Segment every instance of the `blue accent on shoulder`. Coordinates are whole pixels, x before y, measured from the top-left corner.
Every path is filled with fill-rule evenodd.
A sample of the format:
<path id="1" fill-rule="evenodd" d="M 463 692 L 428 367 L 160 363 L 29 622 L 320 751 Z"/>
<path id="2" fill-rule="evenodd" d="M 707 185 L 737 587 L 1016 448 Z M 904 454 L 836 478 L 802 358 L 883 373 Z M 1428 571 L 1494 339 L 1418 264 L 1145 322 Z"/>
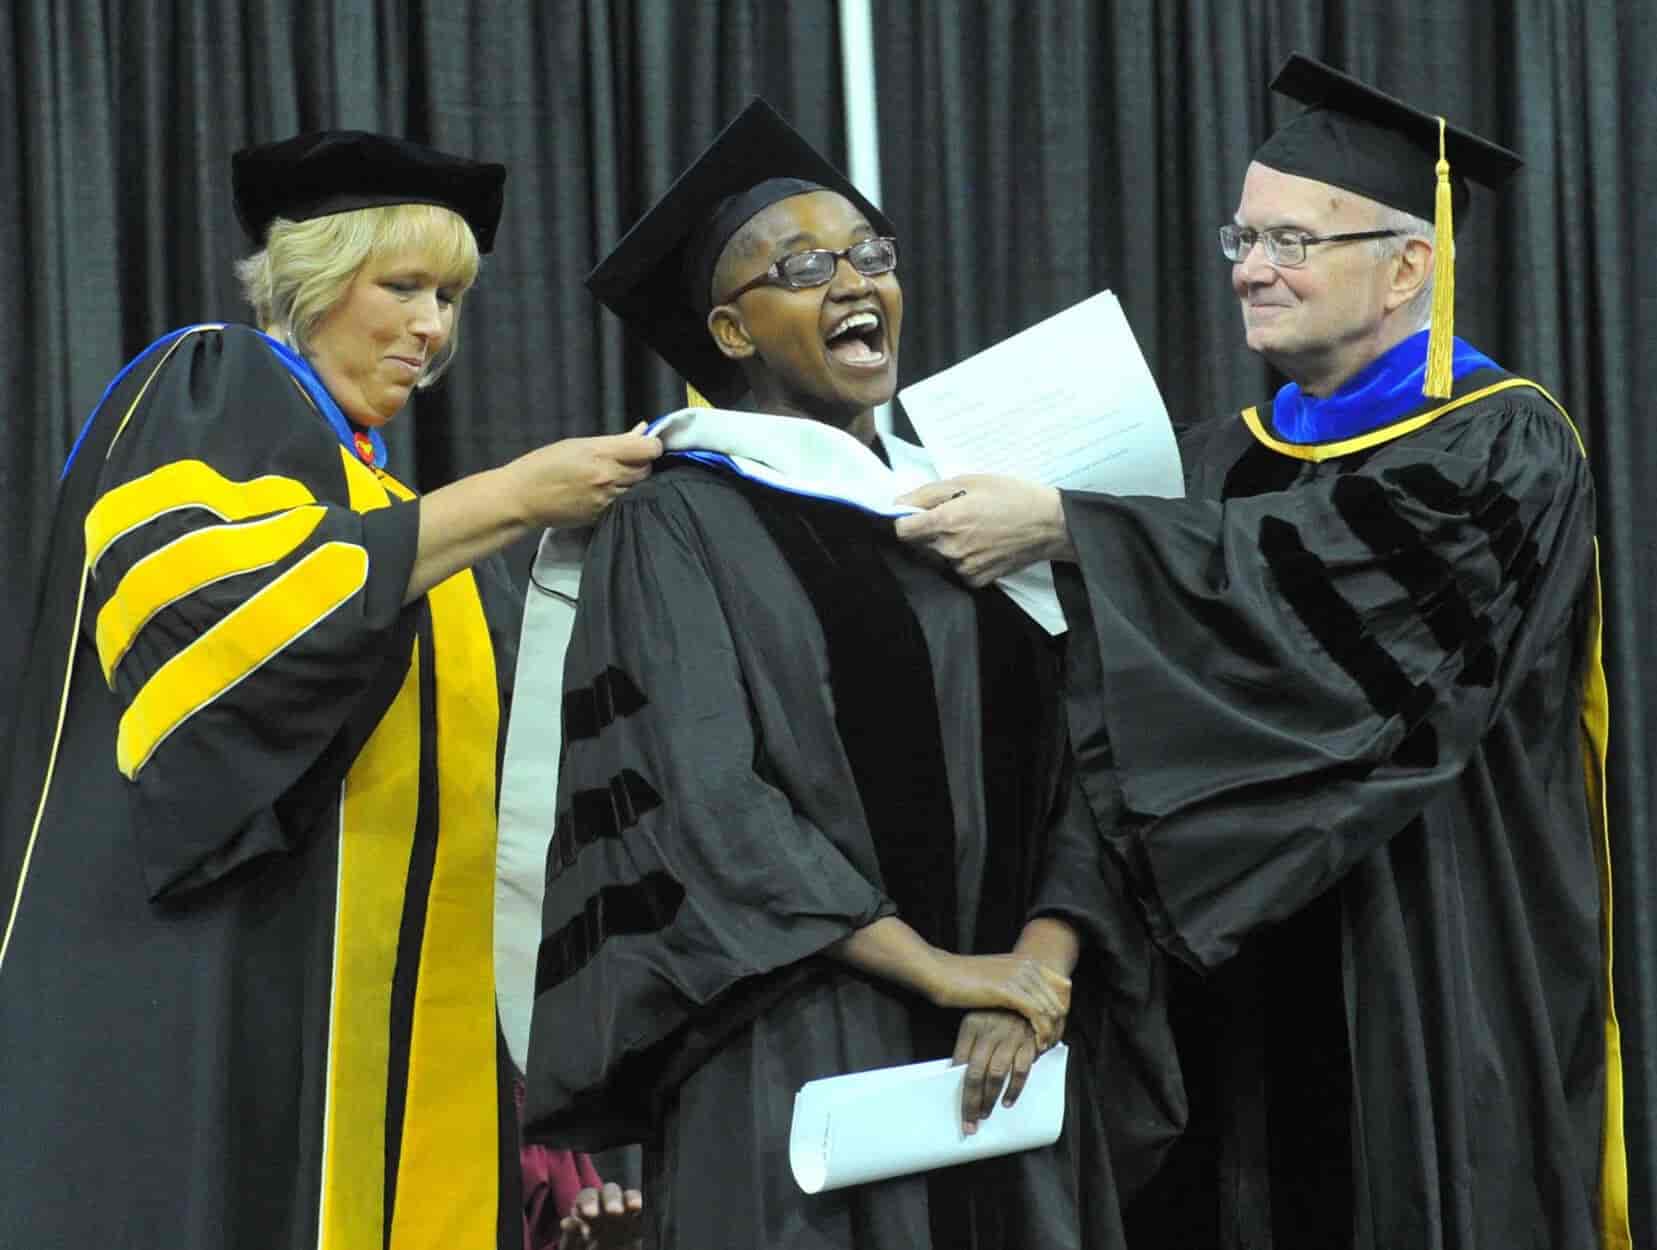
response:
<path id="1" fill-rule="evenodd" d="M 268 335 L 255 331 L 272 350 L 277 358 L 302 386 L 328 422 L 341 443 L 357 455 L 355 436 L 359 431 L 344 415 L 308 362 L 289 347 Z M 60 481 L 66 478 L 95 419 L 113 392 L 136 366 L 183 335 L 197 330 L 222 328 L 222 323 L 196 323 L 171 331 L 144 348 L 118 372 L 106 387 L 78 434 L 60 475 Z M 378 430 L 365 430 L 373 448 L 375 467 L 383 468 L 387 458 L 386 448 Z"/>
<path id="2" fill-rule="evenodd" d="M 117 373 L 104 390 L 88 418 L 84 422 L 66 459 L 59 481 L 66 478 L 90 429 L 95 418 L 113 392 L 133 368 L 156 351 L 166 346 L 182 335 L 200 327 L 193 325 L 175 330 L 158 339 L 146 347 Z"/>
<path id="3" fill-rule="evenodd" d="M 664 454 L 692 461 L 742 476 L 746 476 L 731 457 L 724 453 L 702 450 L 691 449 L 664 452 Z"/>
<path id="4" fill-rule="evenodd" d="M 1272 405 L 1272 425 L 1277 436 L 1288 442 L 1302 445 L 1341 441 L 1381 428 L 1423 407 L 1422 385 L 1425 375 L 1429 331 L 1423 330 L 1390 349 L 1353 376 L 1332 395 L 1323 398 L 1303 395 L 1297 383 L 1288 383 L 1277 392 Z M 1453 340 L 1452 375 L 1455 380 L 1482 369 L 1499 369 L 1495 362 L 1459 338 Z"/>

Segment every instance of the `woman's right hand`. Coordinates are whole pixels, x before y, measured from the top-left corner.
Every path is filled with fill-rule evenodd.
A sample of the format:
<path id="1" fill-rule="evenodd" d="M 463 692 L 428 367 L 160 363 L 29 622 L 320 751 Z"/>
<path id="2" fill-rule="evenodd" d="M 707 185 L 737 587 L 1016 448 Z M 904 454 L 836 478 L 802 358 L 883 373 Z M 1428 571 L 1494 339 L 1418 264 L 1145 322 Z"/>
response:
<path id="1" fill-rule="evenodd" d="M 1071 981 L 1038 959 L 1016 954 L 966 956 L 939 951 L 928 998 L 939 1007 L 968 1010 L 995 1007 L 1022 1015 L 1035 1030 L 1038 1047 L 1044 1051 L 1061 1040 L 1070 1003 Z"/>
<path id="2" fill-rule="evenodd" d="M 592 524 L 616 497 L 649 474 L 651 463 L 664 452 L 660 439 L 644 435 L 642 423 L 628 434 L 567 439 L 536 449 L 496 469 L 470 475 L 423 496 L 419 505 L 419 529 L 415 560 L 404 591 L 403 603 L 412 603 L 435 585 L 524 536 L 548 527 L 565 528 Z"/>
<path id="3" fill-rule="evenodd" d="M 664 452 L 660 438 L 644 435 L 642 423 L 627 434 L 569 438 L 538 448 L 506 465 L 527 520 L 532 526 L 561 528 L 591 525 L 624 490 L 649 476 L 651 463 Z"/>

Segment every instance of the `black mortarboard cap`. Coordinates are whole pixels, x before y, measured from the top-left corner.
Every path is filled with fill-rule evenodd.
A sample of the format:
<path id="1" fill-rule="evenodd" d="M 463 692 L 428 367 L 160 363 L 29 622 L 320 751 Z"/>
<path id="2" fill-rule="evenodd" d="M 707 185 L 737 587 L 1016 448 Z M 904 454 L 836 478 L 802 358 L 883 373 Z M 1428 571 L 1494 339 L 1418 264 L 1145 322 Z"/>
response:
<path id="1" fill-rule="evenodd" d="M 716 405 L 731 405 L 747 390 L 739 363 L 726 358 L 715 345 L 705 324 L 711 305 L 709 287 L 717 260 L 732 236 L 759 211 L 780 199 L 822 188 L 843 194 L 881 235 L 894 233 L 888 220 L 854 185 L 762 100 L 756 98 L 728 125 L 587 277 L 587 287 L 696 389 Z"/>
<path id="2" fill-rule="evenodd" d="M 1254 154 L 1254 161 L 1278 171 L 1337 186 L 1434 224 L 1434 282 L 1424 395 L 1441 398 L 1451 395 L 1454 310 L 1453 234 L 1455 221 L 1464 216 L 1469 203 L 1468 179 L 1496 189 L 1522 164 L 1517 154 L 1409 105 L 1319 61 L 1294 52 L 1273 81 L 1271 89 L 1311 106 L 1274 133 Z"/>
<path id="3" fill-rule="evenodd" d="M 277 217 L 298 221 L 374 206 L 404 203 L 428 203 L 450 208 L 470 225 L 481 253 L 491 251 L 502 208 L 506 166 L 450 155 L 414 141 L 361 131 L 331 129 L 242 149 L 232 156 L 233 196 L 238 219 L 255 243 L 262 246 L 271 223 Z"/>
<path id="4" fill-rule="evenodd" d="M 1277 130 L 1255 153 L 1254 160 L 1278 171 L 1325 182 L 1432 222 L 1435 211 L 1435 168 L 1439 153 L 1439 119 L 1321 62 L 1294 52 L 1272 82 L 1272 89 L 1310 107 Z M 1444 150 L 1450 169 L 1454 212 L 1459 219 L 1468 207 L 1467 178 L 1495 189 L 1522 164 L 1515 153 L 1457 127 L 1445 125 Z"/>

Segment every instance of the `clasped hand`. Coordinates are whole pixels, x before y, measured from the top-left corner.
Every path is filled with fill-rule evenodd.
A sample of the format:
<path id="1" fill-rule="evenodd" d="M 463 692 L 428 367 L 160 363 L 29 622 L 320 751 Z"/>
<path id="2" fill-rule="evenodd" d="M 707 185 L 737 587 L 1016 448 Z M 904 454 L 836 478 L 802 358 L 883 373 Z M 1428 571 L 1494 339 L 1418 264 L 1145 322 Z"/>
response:
<path id="1" fill-rule="evenodd" d="M 1061 1038 L 1070 1003 L 1071 981 L 1037 958 L 1014 953 L 994 955 L 960 955 L 943 953 L 932 999 L 939 1007 L 967 1009 L 995 1008 L 1016 1013 L 1029 1022 L 1041 1050 L 1049 1048 Z"/>
<path id="2" fill-rule="evenodd" d="M 1070 1003 L 1071 981 L 1038 958 L 1015 953 L 1000 955 L 946 956 L 934 1000 L 939 1006 L 967 1008 L 957 1039 L 953 1061 L 967 1066 L 963 1089 L 962 1128 L 969 1136 L 991 1112 L 1005 1080 L 1004 1106 L 1012 1106 L 1022 1091 L 1035 1059 L 1062 1039 Z"/>
<path id="3" fill-rule="evenodd" d="M 967 1065 L 963 1095 L 962 1124 L 964 1133 L 975 1133 L 978 1122 L 989 1115 L 1006 1079 L 1004 1105 L 1011 1106 L 1022 1091 L 1035 1058 L 1061 1040 L 1070 1003 L 1071 981 L 1038 959 L 1020 954 L 946 956 L 933 1000 L 940 1006 L 968 1008 L 958 1035 L 953 1062 Z"/>

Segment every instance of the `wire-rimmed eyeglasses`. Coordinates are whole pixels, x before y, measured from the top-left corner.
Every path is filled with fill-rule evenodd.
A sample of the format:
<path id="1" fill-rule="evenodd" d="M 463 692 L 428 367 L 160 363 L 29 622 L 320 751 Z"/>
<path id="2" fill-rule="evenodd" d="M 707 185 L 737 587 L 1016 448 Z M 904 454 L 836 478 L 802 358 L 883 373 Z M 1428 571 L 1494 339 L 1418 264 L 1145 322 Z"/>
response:
<path id="1" fill-rule="evenodd" d="M 778 286 L 798 290 L 824 285 L 832 280 L 840 258 L 846 259 L 857 272 L 867 277 L 878 276 L 893 271 L 897 262 L 897 242 L 894 237 L 882 236 L 860 240 L 841 250 L 813 249 L 791 253 L 777 260 L 760 275 L 725 295 L 718 303 L 729 303 L 748 291 L 761 286 Z"/>
<path id="2" fill-rule="evenodd" d="M 1267 262 L 1280 268 L 1292 268 L 1304 264 L 1307 258 L 1307 247 L 1318 244 L 1353 241 L 1397 236 L 1399 231 L 1386 229 L 1352 232 L 1321 236 L 1291 227 L 1276 227 L 1258 231 L 1228 223 L 1218 228 L 1221 250 L 1226 259 L 1234 263 L 1243 261 L 1257 241 L 1262 245 Z"/>

